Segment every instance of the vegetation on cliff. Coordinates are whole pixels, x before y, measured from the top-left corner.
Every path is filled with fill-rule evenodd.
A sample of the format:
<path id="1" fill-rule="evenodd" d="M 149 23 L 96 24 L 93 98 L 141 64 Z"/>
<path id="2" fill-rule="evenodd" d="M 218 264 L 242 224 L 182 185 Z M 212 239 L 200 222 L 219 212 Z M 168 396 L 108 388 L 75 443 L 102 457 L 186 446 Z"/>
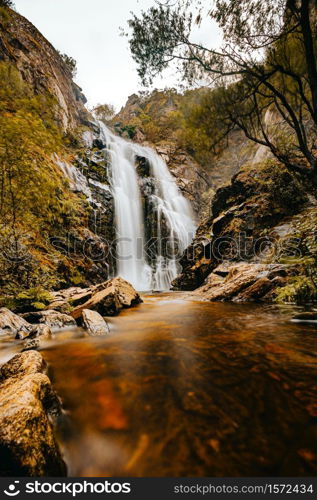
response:
<path id="1" fill-rule="evenodd" d="M 252 141 L 268 148 L 278 161 L 292 168 L 309 174 L 315 179 L 317 164 L 315 146 L 317 118 L 317 68 L 313 28 L 314 4 L 311 0 L 268 2 L 230 0 L 229 2 L 216 1 L 214 9 L 205 11 L 198 1 L 197 15 L 195 19 L 187 1 L 180 0 L 173 4 L 165 3 L 151 8 L 140 17 L 134 16 L 129 22 L 132 32 L 130 43 L 132 53 L 138 65 L 140 75 L 144 83 L 152 82 L 154 76 L 165 69 L 174 61 L 183 77 L 191 83 L 196 79 L 210 79 L 213 85 L 217 87 L 216 119 L 222 118 L 221 134 L 216 133 L 215 145 L 237 126 Z M 200 24 L 203 16 L 215 20 L 223 31 L 224 47 L 216 48 L 205 47 L 193 41 L 191 35 L 194 24 Z M 270 112 L 275 115 L 269 128 L 267 116 Z"/>
<path id="2" fill-rule="evenodd" d="M 3 293 L 15 294 L 23 289 L 37 289 L 40 295 L 40 288 L 56 285 L 59 278 L 56 272 L 56 252 L 49 242 L 52 237 L 63 234 L 80 223 L 80 219 L 84 216 L 84 201 L 69 192 L 68 181 L 63 177 L 54 160 L 54 155 L 65 152 L 61 131 L 54 119 L 54 108 L 57 104 L 52 96 L 45 94 L 35 95 L 29 86 L 23 82 L 19 73 L 11 64 L 2 62 L 0 66 L 0 76 L 2 83 L 0 91 L 0 208 L 1 230 L 0 243 L 1 247 L 0 262 L 1 275 L 0 286 Z"/>
<path id="3" fill-rule="evenodd" d="M 157 73 L 162 73 L 171 63 L 177 67 L 183 79 L 191 85 L 196 80 L 208 82 L 211 88 L 185 92 L 175 116 L 179 123 L 178 138 L 203 166 L 228 148 L 228 140 L 240 130 L 247 140 L 241 148 L 235 148 L 240 157 L 235 160 L 238 172 L 229 185 L 217 191 L 213 200 L 211 217 L 202 222 L 194 242 L 182 258 L 183 274 L 173 283 L 177 287 L 192 289 L 211 279 L 210 286 L 225 288 L 217 274 L 208 275 L 222 262 L 249 260 L 247 255 L 232 256 L 232 249 L 226 238 L 235 246 L 244 234 L 243 244 L 250 238 L 267 238 L 270 232 L 277 230 L 279 245 L 283 247 L 280 224 L 289 230 L 281 256 L 271 255 L 271 261 L 255 248 L 252 258 L 270 265 L 277 263 L 288 266 L 287 279 L 276 280 L 277 293 L 273 293 L 266 283 L 254 287 L 252 298 L 266 296 L 277 300 L 303 303 L 316 300 L 316 261 L 314 248 L 315 232 L 310 218 L 315 216 L 317 167 L 316 155 L 317 121 L 317 68 L 315 34 L 316 8 L 312 0 L 271 2 L 243 1 L 216 1 L 213 8 L 207 11 L 199 1 L 190 6 L 188 2 L 180 0 L 172 4 L 167 2 L 151 8 L 138 17 L 134 15 L 129 22 L 131 30 L 130 47 L 143 83 L 150 84 Z M 223 44 L 217 48 L 198 44 L 192 36 L 193 29 L 209 18 L 222 29 Z M 291 255 L 287 245 L 290 234 L 299 241 L 296 255 Z M 215 255 L 214 248 L 217 238 L 226 255 Z M 295 225 L 298 216 L 303 232 Z M 213 290 L 211 296 L 218 297 L 217 292 Z M 227 299 L 235 296 L 228 292 Z M 275 160 L 264 161 L 267 157 Z"/>

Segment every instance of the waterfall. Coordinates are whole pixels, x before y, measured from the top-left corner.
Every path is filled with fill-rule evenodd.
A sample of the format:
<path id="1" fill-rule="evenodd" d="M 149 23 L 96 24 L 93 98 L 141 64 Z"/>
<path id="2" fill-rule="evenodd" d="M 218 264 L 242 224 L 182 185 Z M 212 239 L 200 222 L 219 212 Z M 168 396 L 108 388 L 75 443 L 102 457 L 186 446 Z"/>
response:
<path id="1" fill-rule="evenodd" d="M 139 290 L 167 290 L 178 273 L 179 268 L 177 260 L 190 243 L 194 235 L 195 229 L 192 212 L 190 204 L 181 193 L 177 186 L 176 182 L 162 158 L 152 149 L 128 141 L 113 134 L 103 123 L 99 122 L 103 142 L 106 144 L 106 149 L 109 161 L 109 179 L 114 200 L 117 241 L 117 274 L 130 282 Z M 137 164 L 138 159 L 144 160 L 148 166 L 148 175 L 144 177 L 138 173 Z"/>

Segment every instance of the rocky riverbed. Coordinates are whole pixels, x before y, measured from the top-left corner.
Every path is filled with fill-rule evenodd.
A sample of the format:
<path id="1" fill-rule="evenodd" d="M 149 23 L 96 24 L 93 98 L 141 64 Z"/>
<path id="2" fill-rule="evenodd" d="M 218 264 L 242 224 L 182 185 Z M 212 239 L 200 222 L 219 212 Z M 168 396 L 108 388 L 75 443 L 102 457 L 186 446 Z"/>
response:
<path id="1" fill-rule="evenodd" d="M 3 344 L 22 352 L 18 353 L 0 367 L 0 476 L 64 476 L 68 472 L 55 437 L 55 427 L 57 419 L 63 414 L 60 401 L 52 386 L 47 374 L 47 364 L 37 349 L 43 349 L 50 341 L 54 341 L 56 332 L 80 329 L 83 336 L 106 336 L 109 332 L 109 326 L 99 311 L 105 316 L 117 315 L 121 310 L 142 302 L 141 298 L 129 283 L 119 277 L 87 289 L 73 288 L 54 293 L 54 301 L 44 311 L 31 311 L 18 315 L 6 308 L 0 309 L 0 337 Z"/>
<path id="2" fill-rule="evenodd" d="M 201 301 L 189 293 L 173 292 L 142 296 L 143 301 L 134 308 L 124 308 L 119 315 L 105 317 L 110 332 L 105 335 L 90 335 L 85 328 L 76 326 L 52 331 L 52 337 L 41 343 L 40 354 L 33 350 L 18 355 L 2 367 L 3 386 L 12 398 L 21 396 L 22 386 L 39 415 L 34 432 L 41 442 L 43 425 L 50 425 L 49 436 L 56 436 L 50 442 L 49 455 L 40 455 L 41 446 L 29 439 L 36 466 L 23 462 L 25 474 L 52 475 L 58 466 L 61 474 L 64 460 L 70 476 L 187 476 L 248 476 L 252 475 L 297 476 L 315 474 L 317 441 L 316 422 L 316 315 L 291 306 L 247 304 Z M 14 419 L 7 418 L 1 438 L 4 444 L 7 433 L 11 436 L 10 446 L 14 452 L 14 442 L 18 439 L 20 408 L 18 403 Z M 8 342 L 2 337 L 2 360 L 11 359 L 24 342 L 20 340 L 13 341 Z M 0 410 L 0 418 L 4 418 L 8 409 L 4 400 Z M 44 360 L 48 364 L 54 390 L 48 381 Z M 59 397 L 64 408 L 61 413 Z M 23 430 L 30 424 L 27 419 Z"/>

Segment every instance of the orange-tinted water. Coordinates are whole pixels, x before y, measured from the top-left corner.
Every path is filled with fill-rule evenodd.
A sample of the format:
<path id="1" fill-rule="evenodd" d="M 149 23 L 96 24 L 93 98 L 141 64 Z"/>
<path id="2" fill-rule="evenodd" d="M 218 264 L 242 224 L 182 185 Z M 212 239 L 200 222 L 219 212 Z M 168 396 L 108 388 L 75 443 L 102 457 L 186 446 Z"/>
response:
<path id="1" fill-rule="evenodd" d="M 81 331 L 59 334 L 42 352 L 49 364 L 54 385 L 62 399 L 66 413 L 59 426 L 59 436 L 69 467 L 69 473 L 74 476 L 192 476 L 305 475 L 314 474 L 317 469 L 317 328 L 291 323 L 292 309 L 273 306 L 195 302 L 183 294 L 170 293 L 144 296 L 144 303 L 111 319 L 111 335 L 103 338 L 84 337 Z"/>

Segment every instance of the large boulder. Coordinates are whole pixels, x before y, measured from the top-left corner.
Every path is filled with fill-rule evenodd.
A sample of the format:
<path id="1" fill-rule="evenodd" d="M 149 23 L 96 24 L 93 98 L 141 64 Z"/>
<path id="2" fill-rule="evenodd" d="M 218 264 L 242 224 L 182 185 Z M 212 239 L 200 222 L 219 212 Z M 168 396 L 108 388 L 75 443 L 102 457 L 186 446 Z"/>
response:
<path id="1" fill-rule="evenodd" d="M 90 309 L 95 310 L 104 316 L 112 316 L 118 314 L 122 308 L 128 308 L 143 301 L 140 296 L 130 283 L 119 277 L 118 277 L 85 289 L 74 287 L 56 292 L 52 293 L 54 300 L 48 307 L 46 312 L 50 311 L 50 315 L 52 314 L 52 310 L 60 312 L 63 311 L 68 311 L 74 320 L 81 318 L 84 309 Z"/>
<path id="2" fill-rule="evenodd" d="M 5 308 L 0 308 L 0 334 L 9 334 L 16 335 L 18 331 L 22 328 L 27 328 L 31 325 L 24 319 L 10 311 L 9 309 Z"/>
<path id="3" fill-rule="evenodd" d="M 77 307 L 75 307 L 71 314 L 73 318 L 78 319 L 81 317 L 84 309 L 90 309 L 95 310 L 103 316 L 113 316 L 118 314 L 123 308 L 127 308 L 142 302 L 142 300 L 139 294 L 130 283 L 119 277 L 109 280 L 102 284 L 95 287 L 90 298 L 83 304 Z"/>
<path id="4" fill-rule="evenodd" d="M 0 476 L 30 476 L 34 477 L 45 476 L 66 476 L 66 468 L 54 436 L 53 428 L 50 420 L 58 415 L 61 410 L 59 401 L 46 374 L 46 365 L 41 355 L 35 351 L 29 351 L 15 356 L 0 368 Z"/>
<path id="5" fill-rule="evenodd" d="M 85 308 L 82 312 L 82 321 L 83 325 L 91 336 L 101 336 L 106 335 L 109 331 L 109 326 L 101 315 L 96 311 L 90 310 Z"/>

